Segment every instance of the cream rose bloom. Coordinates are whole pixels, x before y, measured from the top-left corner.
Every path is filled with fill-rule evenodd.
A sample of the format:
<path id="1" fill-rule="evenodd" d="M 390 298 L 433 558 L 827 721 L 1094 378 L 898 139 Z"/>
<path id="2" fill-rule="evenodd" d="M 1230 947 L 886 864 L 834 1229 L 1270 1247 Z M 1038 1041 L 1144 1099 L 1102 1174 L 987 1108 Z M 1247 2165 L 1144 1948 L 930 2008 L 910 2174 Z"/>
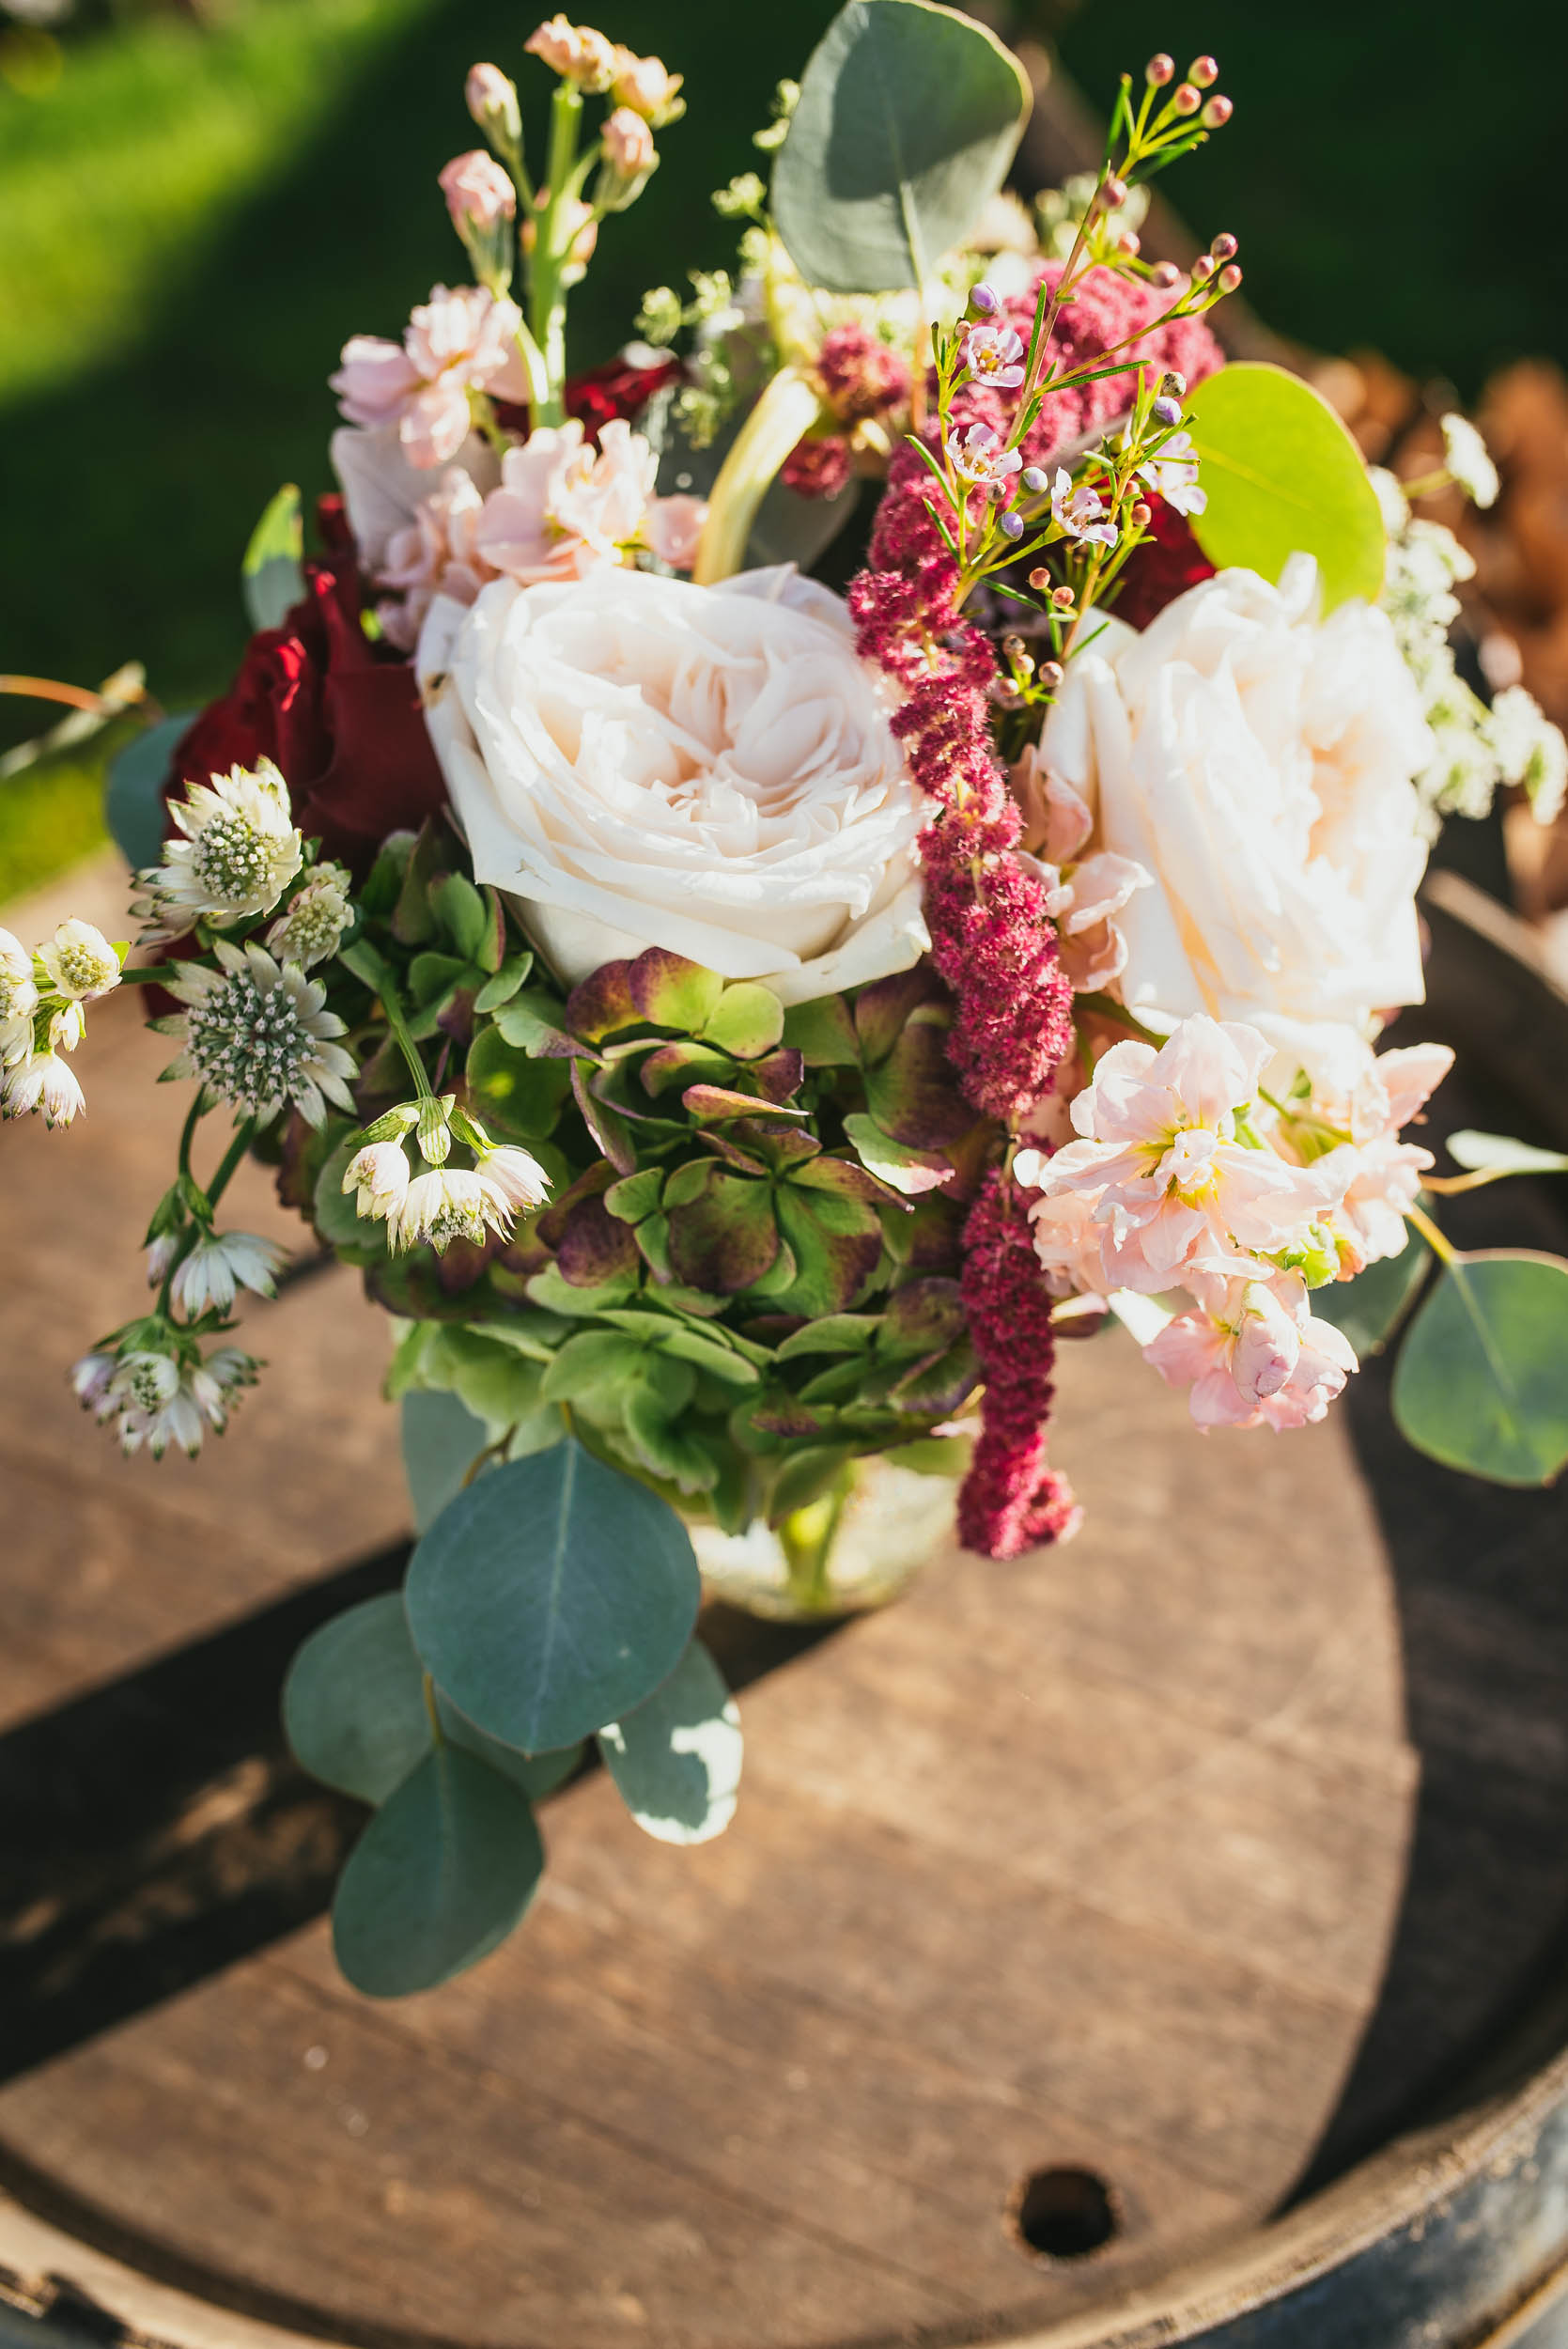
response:
<path id="1" fill-rule="evenodd" d="M 1117 913 L 1127 951 L 1120 988 L 1128 1005 L 1160 1028 L 1197 1013 L 1267 1026 L 1272 1019 L 1365 1024 L 1376 1009 L 1423 1000 L 1415 894 L 1427 856 L 1413 780 L 1433 755 L 1417 692 L 1384 614 L 1353 601 L 1318 623 L 1315 564 L 1296 555 L 1275 589 L 1248 570 L 1227 570 L 1186 592 L 1140 634 L 1111 617 L 1094 645 L 1073 660 L 1042 739 L 1042 761 L 1086 798 L 1094 815 L 1093 848 L 1134 860 L 1156 878 Z"/>
<path id="2" fill-rule="evenodd" d="M 733 979 L 761 979 L 791 1004 L 909 968 L 928 945 L 914 842 L 927 813 L 890 726 L 884 685 L 855 652 L 847 614 L 840 599 L 784 566 L 706 587 L 632 570 L 525 587 L 507 578 L 487 585 L 470 609 L 438 597 L 420 637 L 418 669 L 429 731 L 479 879 L 519 898 L 528 930 L 564 981 L 573 985 L 604 962 L 661 946 Z"/>

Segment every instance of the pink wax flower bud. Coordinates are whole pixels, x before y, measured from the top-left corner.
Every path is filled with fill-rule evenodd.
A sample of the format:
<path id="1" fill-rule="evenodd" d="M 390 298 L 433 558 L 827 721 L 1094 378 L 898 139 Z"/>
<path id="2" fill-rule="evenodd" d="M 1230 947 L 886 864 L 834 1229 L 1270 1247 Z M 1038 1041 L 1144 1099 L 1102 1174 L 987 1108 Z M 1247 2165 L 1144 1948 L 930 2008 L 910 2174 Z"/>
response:
<path id="1" fill-rule="evenodd" d="M 1219 291 L 1222 294 L 1229 295 L 1236 290 L 1242 282 L 1243 272 L 1239 266 L 1233 263 L 1228 265 L 1220 272 L 1218 281 Z"/>
<path id="2" fill-rule="evenodd" d="M 1175 370 L 1170 370 L 1164 375 L 1162 388 L 1163 392 L 1179 400 L 1185 397 L 1188 387 L 1186 376 Z"/>
<path id="3" fill-rule="evenodd" d="M 461 234 L 471 230 L 487 234 L 516 215 L 516 194 L 512 181 L 503 167 L 487 152 L 475 148 L 455 158 L 444 166 L 438 178 L 454 227 Z"/>
<path id="4" fill-rule="evenodd" d="M 559 14 L 539 25 L 525 42 L 526 53 L 536 55 L 564 78 L 589 91 L 608 89 L 616 66 L 616 47 L 602 34 L 589 27 L 573 25 L 564 14 Z"/>
<path id="5" fill-rule="evenodd" d="M 642 57 L 623 46 L 616 46 L 613 68 L 612 93 L 618 104 L 630 109 L 656 126 L 663 125 L 683 109 L 677 96 L 684 77 L 670 73 L 659 57 Z"/>
<path id="6" fill-rule="evenodd" d="M 984 280 L 972 287 L 970 295 L 970 306 L 985 317 L 992 316 L 999 307 L 999 298 L 994 289 Z"/>
<path id="7" fill-rule="evenodd" d="M 1197 112 L 1202 102 L 1202 93 L 1188 81 L 1179 86 L 1173 95 L 1172 104 L 1178 115 L 1190 116 Z"/>
<path id="8" fill-rule="evenodd" d="M 1188 69 L 1188 79 L 1202 88 L 1210 88 L 1219 77 L 1219 68 L 1213 55 L 1203 54 L 1194 60 Z"/>
<path id="9" fill-rule="evenodd" d="M 1134 232 L 1129 230 L 1122 232 L 1117 242 L 1117 250 L 1128 258 L 1136 258 L 1141 251 L 1141 238 Z"/>
<path id="10" fill-rule="evenodd" d="M 1061 687 L 1064 677 L 1064 670 L 1061 663 L 1054 661 L 1047 661 L 1041 664 L 1037 674 L 1039 684 L 1048 692 L 1052 692 Z"/>
<path id="11" fill-rule="evenodd" d="M 1104 182 L 1099 192 L 1097 201 L 1099 209 L 1108 212 L 1122 208 L 1127 200 L 1127 188 L 1121 179 L 1113 175 Z"/>
<path id="12" fill-rule="evenodd" d="M 1172 262 L 1163 261 L 1155 266 L 1152 282 L 1157 290 L 1166 291 L 1173 289 L 1180 283 L 1180 272 Z"/>
<path id="13" fill-rule="evenodd" d="M 1145 69 L 1145 82 L 1152 87 L 1165 86 L 1173 78 L 1175 70 L 1173 60 L 1168 53 L 1157 53 L 1149 61 Z"/>
<path id="14" fill-rule="evenodd" d="M 472 118 L 497 146 L 505 149 L 516 148 L 520 139 L 520 113 L 516 85 L 493 64 L 480 63 L 472 68 L 465 83 L 465 101 Z"/>
<path id="15" fill-rule="evenodd" d="M 629 180 L 640 178 L 653 167 L 656 158 L 655 145 L 649 123 L 641 113 L 627 105 L 620 105 L 610 113 L 603 125 L 602 139 L 607 163 L 617 175 Z"/>
<path id="16" fill-rule="evenodd" d="M 1214 256 L 1210 253 L 1205 253 L 1199 256 L 1192 265 L 1192 277 L 1196 282 L 1203 283 L 1214 275 L 1217 265 Z"/>
<path id="17" fill-rule="evenodd" d="M 1201 117 L 1203 127 L 1211 130 L 1222 127 L 1231 120 L 1234 111 L 1233 101 L 1224 95 L 1217 94 L 1204 104 Z"/>
<path id="18" fill-rule="evenodd" d="M 1223 232 L 1211 240 L 1210 249 L 1218 261 L 1223 262 L 1231 260 L 1238 249 L 1236 237 L 1227 232 Z"/>

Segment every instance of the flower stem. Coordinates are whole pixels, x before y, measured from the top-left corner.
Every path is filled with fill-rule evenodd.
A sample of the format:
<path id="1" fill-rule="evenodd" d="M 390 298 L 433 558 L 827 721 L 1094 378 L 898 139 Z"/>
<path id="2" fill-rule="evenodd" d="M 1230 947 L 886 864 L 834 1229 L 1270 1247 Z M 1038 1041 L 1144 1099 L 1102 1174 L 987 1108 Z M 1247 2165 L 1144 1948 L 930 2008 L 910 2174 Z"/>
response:
<path id="1" fill-rule="evenodd" d="M 1406 1219 L 1432 1251 L 1445 1266 L 1452 1268 L 1459 1262 L 1459 1254 L 1433 1219 L 1413 1203 L 1405 1211 Z"/>
<path id="2" fill-rule="evenodd" d="M 446 1744 L 446 1736 L 440 1715 L 435 1685 L 431 1674 L 427 1671 L 423 1675 L 423 1694 L 426 1708 L 431 1728 L 433 1744 L 439 1750 Z"/>

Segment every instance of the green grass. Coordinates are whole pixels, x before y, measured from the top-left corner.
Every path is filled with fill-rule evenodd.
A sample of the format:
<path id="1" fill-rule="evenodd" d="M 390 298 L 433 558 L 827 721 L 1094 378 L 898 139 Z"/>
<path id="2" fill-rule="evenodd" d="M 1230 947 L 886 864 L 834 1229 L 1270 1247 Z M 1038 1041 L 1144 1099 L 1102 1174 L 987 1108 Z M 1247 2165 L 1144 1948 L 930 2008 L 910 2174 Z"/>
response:
<path id="1" fill-rule="evenodd" d="M 27 894 L 103 845 L 107 837 L 103 820 L 103 766 L 107 749 L 127 735 L 122 725 L 101 739 L 42 760 L 19 774 L 0 779 L 0 903 Z"/>

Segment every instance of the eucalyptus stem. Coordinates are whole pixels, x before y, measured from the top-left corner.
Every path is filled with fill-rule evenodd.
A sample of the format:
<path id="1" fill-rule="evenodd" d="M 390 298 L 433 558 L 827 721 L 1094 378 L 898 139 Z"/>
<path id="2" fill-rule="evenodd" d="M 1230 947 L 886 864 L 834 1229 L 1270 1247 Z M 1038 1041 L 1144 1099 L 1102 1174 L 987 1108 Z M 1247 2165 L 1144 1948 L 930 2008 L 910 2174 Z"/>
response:
<path id="1" fill-rule="evenodd" d="M 1452 1268 L 1459 1262 L 1459 1254 L 1433 1219 L 1414 1203 L 1404 1210 L 1407 1221 L 1444 1265 Z"/>
<path id="2" fill-rule="evenodd" d="M 423 1675 L 422 1688 L 425 1705 L 431 1728 L 433 1743 L 438 1750 L 446 1744 L 446 1735 L 440 1715 L 435 1684 L 431 1674 L 427 1671 Z"/>

